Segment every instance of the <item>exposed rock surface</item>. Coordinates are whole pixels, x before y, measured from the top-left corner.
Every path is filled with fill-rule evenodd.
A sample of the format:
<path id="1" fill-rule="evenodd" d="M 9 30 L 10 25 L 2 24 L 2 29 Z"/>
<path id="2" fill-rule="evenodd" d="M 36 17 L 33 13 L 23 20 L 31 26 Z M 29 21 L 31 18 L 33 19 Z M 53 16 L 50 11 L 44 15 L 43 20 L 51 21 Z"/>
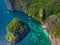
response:
<path id="1" fill-rule="evenodd" d="M 48 28 L 46 29 L 51 30 L 60 30 L 60 19 L 56 16 L 53 15 L 51 16 L 47 19 L 46 24 Z"/>
<path id="2" fill-rule="evenodd" d="M 60 45 L 60 34 L 59 36 L 60 32 L 60 20 L 57 16 L 53 15 L 49 17 L 46 21 L 47 30 L 51 41 L 52 43 L 52 45 Z M 55 36 L 55 34 L 56 34 L 56 35 Z M 57 36 L 57 37 L 56 38 L 56 36 Z"/>
<path id="3" fill-rule="evenodd" d="M 60 39 L 59 38 L 55 38 L 54 35 L 55 34 L 49 33 L 49 36 L 52 43 L 52 45 L 60 45 Z"/>
<path id="4" fill-rule="evenodd" d="M 5 0 L 7 6 L 9 10 L 13 11 L 18 10 L 19 11 L 23 11 L 24 10 L 25 12 L 26 7 L 25 6 L 25 2 L 21 0 Z"/>

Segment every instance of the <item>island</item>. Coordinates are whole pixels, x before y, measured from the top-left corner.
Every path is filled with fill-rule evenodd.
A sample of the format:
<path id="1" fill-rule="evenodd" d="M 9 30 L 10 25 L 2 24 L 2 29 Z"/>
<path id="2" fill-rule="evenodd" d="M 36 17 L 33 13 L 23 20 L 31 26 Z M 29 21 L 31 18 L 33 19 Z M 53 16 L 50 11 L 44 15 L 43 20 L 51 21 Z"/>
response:
<path id="1" fill-rule="evenodd" d="M 30 29 L 28 25 L 23 22 L 19 19 L 18 18 L 14 18 L 6 27 L 7 32 L 6 39 L 8 41 L 11 43 L 17 43 L 21 41 L 30 31 Z"/>

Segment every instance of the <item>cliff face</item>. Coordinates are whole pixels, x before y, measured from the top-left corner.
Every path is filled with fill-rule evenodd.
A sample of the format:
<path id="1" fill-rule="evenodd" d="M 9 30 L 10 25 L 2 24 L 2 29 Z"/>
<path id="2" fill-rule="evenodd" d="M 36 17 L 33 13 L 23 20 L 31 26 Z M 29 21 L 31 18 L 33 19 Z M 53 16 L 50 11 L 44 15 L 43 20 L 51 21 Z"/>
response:
<path id="1" fill-rule="evenodd" d="M 52 15 L 48 17 L 45 22 L 46 22 L 47 28 L 48 26 L 47 30 L 54 30 L 52 31 L 56 30 L 60 30 L 60 19 L 56 16 L 58 15 Z"/>
<path id="2" fill-rule="evenodd" d="M 13 11 L 17 10 L 20 11 L 23 10 L 21 11 L 25 10 L 25 5 L 24 7 L 25 3 L 25 2 L 21 0 L 5 0 L 6 3 L 9 10 Z"/>
<path id="3" fill-rule="evenodd" d="M 60 20 L 57 16 L 53 15 L 49 17 L 46 21 L 47 30 L 51 41 L 52 43 L 52 45 L 60 45 Z"/>
<path id="4" fill-rule="evenodd" d="M 60 45 L 60 39 L 55 37 L 54 34 L 50 33 L 49 34 L 49 35 L 52 45 Z"/>

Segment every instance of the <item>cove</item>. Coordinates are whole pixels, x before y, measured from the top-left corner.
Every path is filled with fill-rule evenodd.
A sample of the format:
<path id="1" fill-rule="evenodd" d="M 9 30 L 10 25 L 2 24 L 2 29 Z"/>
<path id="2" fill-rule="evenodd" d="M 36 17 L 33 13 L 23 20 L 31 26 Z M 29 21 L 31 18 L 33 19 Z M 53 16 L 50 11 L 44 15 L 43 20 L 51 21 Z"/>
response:
<path id="1" fill-rule="evenodd" d="M 10 44 L 6 41 L 5 37 L 6 33 L 7 33 L 5 27 L 6 29 L 6 25 L 8 25 L 11 21 L 13 18 L 18 18 L 25 23 L 29 25 L 27 26 L 29 26 L 31 30 L 27 36 L 25 38 L 24 36 L 24 40 L 23 38 L 19 43 L 15 44 L 11 44 L 14 45 L 52 45 L 50 41 L 49 37 L 46 31 L 46 30 L 41 27 L 41 24 L 37 23 L 32 17 L 26 16 L 28 15 L 21 11 L 15 11 L 13 12 L 8 10 L 7 6 L 6 8 L 5 0 L 0 0 L 0 45 L 8 45 Z"/>

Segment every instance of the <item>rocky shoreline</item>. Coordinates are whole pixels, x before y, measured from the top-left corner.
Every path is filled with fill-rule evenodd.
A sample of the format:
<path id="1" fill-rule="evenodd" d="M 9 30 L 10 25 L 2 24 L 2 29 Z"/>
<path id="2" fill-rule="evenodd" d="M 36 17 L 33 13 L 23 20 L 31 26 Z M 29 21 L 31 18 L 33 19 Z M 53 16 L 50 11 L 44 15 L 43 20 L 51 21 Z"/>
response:
<path id="1" fill-rule="evenodd" d="M 10 10 L 13 10 L 12 7 L 10 0 L 5 0 L 7 8 Z"/>

